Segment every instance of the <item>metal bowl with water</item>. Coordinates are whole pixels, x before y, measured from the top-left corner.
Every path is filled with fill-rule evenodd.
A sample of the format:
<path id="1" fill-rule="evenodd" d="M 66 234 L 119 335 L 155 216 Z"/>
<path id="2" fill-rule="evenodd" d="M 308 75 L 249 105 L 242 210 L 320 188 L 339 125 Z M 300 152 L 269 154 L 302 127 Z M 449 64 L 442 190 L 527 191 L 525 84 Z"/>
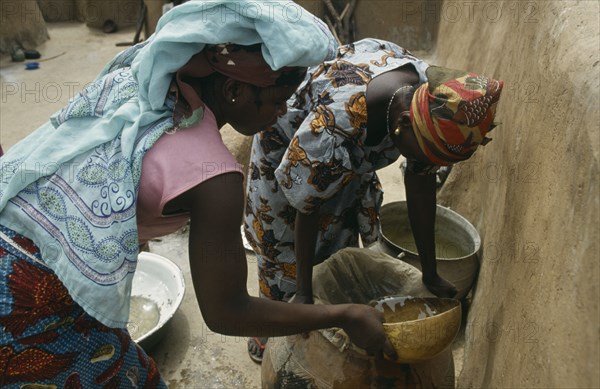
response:
<path id="1" fill-rule="evenodd" d="M 155 345 L 163 335 L 167 325 L 179 307 L 184 297 L 185 284 L 182 272 L 176 264 L 166 258 L 150 252 L 141 252 L 138 257 L 138 262 L 132 285 L 132 290 L 129 321 L 127 327 L 133 340 L 146 350 Z"/>
<path id="2" fill-rule="evenodd" d="M 457 299 L 462 299 L 467 295 L 474 283 L 479 267 L 479 255 L 481 247 L 481 239 L 475 227 L 466 219 L 457 213 L 445 207 L 437 205 L 435 231 L 437 265 L 439 274 L 443 277 L 454 283 L 458 290 Z M 406 201 L 398 201 L 383 205 L 380 212 L 380 230 L 379 234 L 381 242 L 375 249 L 397 257 L 421 270 L 420 262 L 409 221 Z"/>

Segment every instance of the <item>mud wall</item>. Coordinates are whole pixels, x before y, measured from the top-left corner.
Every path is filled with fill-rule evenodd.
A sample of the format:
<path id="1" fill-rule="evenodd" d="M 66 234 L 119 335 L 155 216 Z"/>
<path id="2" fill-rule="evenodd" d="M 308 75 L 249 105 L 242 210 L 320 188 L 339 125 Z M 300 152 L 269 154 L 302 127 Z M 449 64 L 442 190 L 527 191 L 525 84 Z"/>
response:
<path id="1" fill-rule="evenodd" d="M 53 22 L 76 21 L 85 22 L 88 27 L 95 28 L 102 28 L 105 22 L 110 21 L 116 24 L 117 28 L 123 28 L 136 25 L 140 9 L 140 4 L 138 0 L 37 0 L 39 7 L 46 22 Z"/>
<path id="2" fill-rule="evenodd" d="M 463 369 L 459 377 L 459 387 L 485 388 L 494 387 L 527 388 L 599 388 L 599 248 L 599 176 L 598 168 L 599 140 L 599 3 L 594 1 L 537 1 L 473 2 L 447 1 L 443 4 L 437 43 L 432 62 L 453 68 L 466 69 L 503 79 L 506 83 L 497 118 L 503 123 L 492 134 L 493 140 L 469 161 L 456 166 L 439 200 L 472 220 L 480 232 L 484 243 L 481 270 L 468 318 Z"/>
<path id="3" fill-rule="evenodd" d="M 356 40 L 367 37 L 379 38 L 397 43 L 401 46 L 413 52 L 424 51 L 431 51 L 434 47 L 437 36 L 442 0 L 437 0 L 392 0 L 365 0 L 357 2 L 355 13 L 355 28 Z"/>
<path id="4" fill-rule="evenodd" d="M 83 3 L 86 25 L 93 28 L 102 28 L 105 23 L 110 20 L 115 23 L 118 28 L 123 28 L 131 26 L 135 26 L 137 21 L 140 10 L 140 5 L 139 0 L 76 0 L 80 3 Z"/>
<path id="5" fill-rule="evenodd" d="M 47 28 L 39 7 L 35 0 L 22 0 L 18 1 L 12 0 L 0 0 L 0 53 L 6 54 L 10 54 L 15 46 L 22 46 L 26 48 L 33 48 L 49 39 Z"/>
<path id="6" fill-rule="evenodd" d="M 368 37 L 383 39 L 398 43 L 403 47 L 414 52 L 429 51 L 434 48 L 439 23 L 442 0 L 358 0 L 352 13 L 354 19 L 350 24 L 356 40 Z M 322 0 L 298 0 L 296 2 L 313 14 L 323 19 L 328 15 L 327 8 Z M 352 2 L 348 0 L 331 0 L 331 3 L 339 15 L 343 13 L 344 8 Z"/>
<path id="7" fill-rule="evenodd" d="M 37 1 L 45 21 L 48 22 L 60 22 L 76 20 L 84 21 L 84 15 L 79 15 L 78 11 L 83 8 L 85 1 L 83 0 L 39 0 Z"/>
<path id="8" fill-rule="evenodd" d="M 599 117 L 600 9 L 597 1 L 497 1 L 415 0 L 377 1 L 359 1 L 356 14 L 356 39 L 375 37 L 391 40 L 422 55 L 432 64 L 469 70 L 504 80 L 505 86 L 497 118 L 502 123 L 491 135 L 493 142 L 478 151 L 472 159 L 456 166 L 439 196 L 439 202 L 451 207 L 472 221 L 481 233 L 483 244 L 481 269 L 466 324 L 463 368 L 458 378 L 459 388 L 595 388 L 600 387 L 599 254 L 599 213 L 600 191 L 598 164 L 600 145 Z"/>

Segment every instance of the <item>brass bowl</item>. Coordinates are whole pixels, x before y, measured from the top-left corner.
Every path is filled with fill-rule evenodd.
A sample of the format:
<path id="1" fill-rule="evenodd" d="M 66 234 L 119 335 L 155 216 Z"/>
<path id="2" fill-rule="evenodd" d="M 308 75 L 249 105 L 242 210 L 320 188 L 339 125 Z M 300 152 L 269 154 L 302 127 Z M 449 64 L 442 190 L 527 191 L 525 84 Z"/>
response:
<path id="1" fill-rule="evenodd" d="M 383 326 L 387 336 L 398 355 L 397 363 L 420 363 L 431 359 L 442 353 L 452 344 L 460 329 L 462 315 L 460 302 L 454 299 L 440 298 L 397 297 L 392 296 L 378 299 L 374 307 L 383 312 L 384 316 Z"/>

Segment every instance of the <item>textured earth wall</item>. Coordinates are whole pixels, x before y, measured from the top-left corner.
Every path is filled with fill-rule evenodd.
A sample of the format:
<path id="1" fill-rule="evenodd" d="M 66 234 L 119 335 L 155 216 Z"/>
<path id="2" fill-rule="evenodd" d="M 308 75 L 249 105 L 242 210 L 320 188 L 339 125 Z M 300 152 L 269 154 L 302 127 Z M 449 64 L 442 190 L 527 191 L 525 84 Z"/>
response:
<path id="1" fill-rule="evenodd" d="M 393 41 L 424 56 L 432 64 L 473 71 L 504 80 L 505 86 L 497 117 L 502 124 L 491 133 L 492 142 L 479 150 L 472 159 L 456 166 L 439 196 L 439 202 L 456 210 L 474 223 L 484 240 L 481 269 L 466 324 L 463 369 L 458 379 L 458 387 L 485 388 L 595 388 L 600 387 L 599 244 L 599 183 L 598 156 L 600 148 L 599 114 L 600 54 L 600 9 L 597 1 L 525 1 L 399 0 L 395 1 L 359 1 L 356 15 L 357 39 L 372 36 Z"/>
<path id="2" fill-rule="evenodd" d="M 599 387 L 599 246 L 599 176 L 598 167 L 599 139 L 599 3 L 594 1 L 535 1 L 475 2 L 445 1 L 443 5 L 434 60 L 436 64 L 479 72 L 506 81 L 497 119 L 503 123 L 491 134 L 493 141 L 476 153 L 472 160 L 456 167 L 439 199 L 473 221 L 483 237 L 484 249 L 481 269 L 466 329 L 465 357 L 459 387 L 570 388 Z"/>
<path id="3" fill-rule="evenodd" d="M 472 159 L 456 166 L 440 195 L 439 202 L 456 210 L 474 223 L 484 240 L 481 269 L 466 324 L 463 369 L 458 378 L 459 388 L 497 388 L 600 388 L 599 253 L 599 183 L 598 156 L 600 148 L 599 113 L 600 55 L 600 9 L 597 1 L 368 1 L 372 8 L 365 12 L 366 1 L 361 2 L 356 14 L 357 39 L 372 36 L 390 40 L 417 52 L 427 50 L 426 56 L 432 64 L 473 71 L 504 80 L 505 86 L 497 117 L 501 124 L 491 135 L 494 141 L 479 150 Z M 421 35 L 422 41 L 402 38 L 408 32 Z M 302 5 L 313 6 L 313 1 L 299 1 Z"/>

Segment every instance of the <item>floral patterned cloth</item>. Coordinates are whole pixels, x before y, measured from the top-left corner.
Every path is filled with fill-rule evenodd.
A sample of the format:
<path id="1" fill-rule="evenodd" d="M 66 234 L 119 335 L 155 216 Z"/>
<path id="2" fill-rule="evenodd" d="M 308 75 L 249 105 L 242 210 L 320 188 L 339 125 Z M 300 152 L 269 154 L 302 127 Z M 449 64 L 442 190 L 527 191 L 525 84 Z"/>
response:
<path id="1" fill-rule="evenodd" d="M 0 231 L 20 247 L 20 251 L 4 239 L 0 239 L 0 370 L 0 387 L 6 388 L 42 387 L 75 388 L 167 388 L 159 374 L 155 363 L 131 338 L 127 330 L 107 327 L 89 315 L 73 301 L 67 290 L 52 271 L 31 259 L 41 261 L 40 250 L 28 239 L 0 225 Z"/>
<path id="2" fill-rule="evenodd" d="M 295 291 L 294 225 L 296 210 L 309 214 L 316 206 L 320 207 L 319 232 L 315 259 L 320 262 L 343 247 L 358 246 L 359 234 L 364 244 L 370 244 L 376 240 L 378 229 L 378 215 L 382 200 L 381 185 L 375 172 L 397 160 L 400 154 L 387 134 L 379 144 L 372 146 L 365 145 L 367 126 L 366 88 L 370 80 L 383 73 L 410 64 L 414 66 L 423 84 L 426 80 L 425 73 L 428 65 L 393 43 L 372 39 L 365 40 L 339 47 L 336 59 L 310 69 L 306 80 L 288 102 L 288 112 L 270 129 L 257 134 L 253 141 L 249 175 L 247 182 L 247 199 L 245 221 L 246 235 L 257 255 L 261 295 L 276 300 L 287 300 Z M 431 172 L 431 166 L 419 167 L 411 163 L 410 168 Z"/>
<path id="3" fill-rule="evenodd" d="M 115 70 L 86 88 L 53 118 L 70 124 L 67 128 L 57 127 L 48 122 L 8 151 L 0 160 L 0 199 L 6 203 L 3 209 L 0 205 L 0 224 L 32 239 L 42 250 L 44 262 L 63 282 L 76 302 L 105 325 L 124 328 L 128 319 L 131 284 L 137 263 L 139 245 L 136 218 L 136 203 L 143 156 L 166 131 L 173 128 L 171 113 L 130 133 L 121 133 L 114 138 L 89 149 L 85 145 L 75 152 L 81 142 L 93 137 L 103 128 L 92 129 L 93 118 L 76 118 L 81 114 L 96 110 L 102 112 L 117 98 L 136 99 L 130 70 Z M 50 153 L 46 161 L 38 162 L 19 151 L 23 148 L 35 148 L 41 139 L 44 146 L 54 149 L 56 154 L 78 152 L 76 156 L 68 160 L 55 159 Z M 13 196 L 9 190 L 21 179 L 31 181 L 28 185 Z M 165 101 L 165 108 L 174 106 L 170 96 Z M 98 122 L 105 123 L 114 119 L 99 118 Z M 90 136 L 82 135 L 82 130 L 89 131 Z"/>

